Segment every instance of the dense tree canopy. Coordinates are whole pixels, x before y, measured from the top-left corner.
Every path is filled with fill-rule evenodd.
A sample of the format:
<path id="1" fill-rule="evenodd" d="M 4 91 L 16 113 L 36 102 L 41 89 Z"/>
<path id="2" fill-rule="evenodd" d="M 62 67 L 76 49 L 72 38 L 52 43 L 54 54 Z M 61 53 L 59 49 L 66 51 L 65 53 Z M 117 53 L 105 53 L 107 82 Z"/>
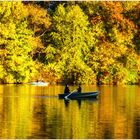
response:
<path id="1" fill-rule="evenodd" d="M 88 18 L 80 8 L 78 5 L 63 7 L 65 6 L 61 5 L 56 9 L 55 15 L 54 13 L 53 20 L 54 24 L 52 28 L 53 28 L 53 30 L 51 34 L 52 40 L 52 44 L 46 48 L 46 58 L 47 63 L 53 63 L 55 66 L 57 70 L 61 71 L 61 76 L 65 79 L 61 79 L 67 81 L 74 82 L 91 81 L 92 76 L 92 72 L 91 68 L 86 65 L 85 61 L 85 57 L 86 55 L 90 50 L 94 43 L 92 40 L 92 35 L 93 37 L 91 30 L 89 26 Z"/>
<path id="2" fill-rule="evenodd" d="M 32 50 L 34 44 L 34 40 L 32 36 L 33 35 L 33 31 L 29 29 L 28 28 L 28 21 L 26 20 L 27 16 L 27 10 L 21 2 L 0 2 L 0 18 L 1 16 L 0 23 L 0 46 L 1 56 L 0 54 L 1 59 L 0 64 L 1 70 L 0 74 L 1 80 L 4 83 L 14 83 L 27 82 L 32 75 L 34 70 L 33 63 L 32 59 L 29 54 Z"/>
<path id="3" fill-rule="evenodd" d="M 102 1 L 98 2 L 92 1 L 79 2 L 79 1 L 68 2 L 50 1 L 43 2 L 0 2 L 0 83 L 22 83 L 44 78 L 44 80 L 54 83 L 62 82 L 67 83 L 72 83 L 115 84 L 139 84 L 140 80 L 140 19 L 140 2 L 130 2 Z"/>

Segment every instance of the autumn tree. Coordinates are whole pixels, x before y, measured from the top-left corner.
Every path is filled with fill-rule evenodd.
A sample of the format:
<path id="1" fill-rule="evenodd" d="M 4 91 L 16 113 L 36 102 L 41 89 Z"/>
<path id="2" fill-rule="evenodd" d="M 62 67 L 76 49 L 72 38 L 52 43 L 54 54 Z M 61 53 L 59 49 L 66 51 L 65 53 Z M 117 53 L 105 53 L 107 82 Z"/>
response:
<path id="1" fill-rule="evenodd" d="M 53 26 L 52 39 L 54 43 L 53 44 L 48 46 L 46 50 L 47 54 L 47 60 L 46 60 L 49 66 L 50 63 L 55 65 L 57 69 L 57 70 L 61 71 L 61 75 L 62 75 L 65 81 L 72 83 L 76 82 L 81 83 L 81 82 L 85 83 L 92 82 L 91 78 L 93 78 L 94 74 L 91 69 L 91 68 L 86 65 L 85 60 L 86 62 L 85 57 L 86 55 L 90 50 L 94 43 L 92 39 L 92 34 L 89 25 L 88 18 L 83 12 L 78 5 L 68 6 L 64 7 L 63 5 L 59 5 L 53 17 Z"/>
<path id="2" fill-rule="evenodd" d="M 117 78 L 114 76 L 122 70 L 124 65 L 123 63 L 119 61 L 121 57 L 125 55 L 126 53 L 130 51 L 129 49 L 134 47 L 133 42 L 132 42 L 134 30 L 134 26 L 133 22 L 132 22 L 124 16 L 124 10 L 125 10 L 121 2 L 100 2 L 95 6 L 95 3 L 93 5 L 95 8 L 95 11 L 93 8 L 93 11 L 89 13 L 91 18 L 90 17 L 91 24 L 92 22 L 93 28 L 94 37 L 96 40 L 96 46 L 94 50 L 90 53 L 89 58 L 88 64 L 92 67 L 92 69 L 96 71 L 97 75 L 97 79 L 98 83 L 102 83 L 106 84 L 114 82 L 123 82 L 125 76 L 124 74 L 121 78 L 117 77 Z"/>
<path id="3" fill-rule="evenodd" d="M 26 6 L 26 7 L 28 10 L 28 12 L 27 19 L 29 23 L 29 28 L 33 31 L 36 44 L 37 45 L 33 48 L 32 55 L 34 60 L 38 59 L 38 60 L 42 62 L 45 61 L 42 59 L 44 59 L 43 55 L 46 44 L 47 46 L 47 42 L 48 40 L 46 38 L 48 31 L 49 33 L 49 28 L 51 24 L 50 18 L 47 12 L 47 10 L 42 8 L 36 4 L 32 4 L 30 1 Z"/>
<path id="4" fill-rule="evenodd" d="M 0 71 L 1 71 L 0 75 L 1 82 L 6 83 L 16 83 L 27 82 L 31 77 L 34 72 L 34 68 L 33 66 L 34 64 L 29 54 L 31 53 L 34 43 L 33 37 L 33 33 L 32 31 L 28 29 L 28 25 L 27 16 L 28 12 L 25 6 L 20 2 L 0 2 L 0 14 L 1 18 L 0 23 L 0 53 L 1 51 L 0 58 Z"/>

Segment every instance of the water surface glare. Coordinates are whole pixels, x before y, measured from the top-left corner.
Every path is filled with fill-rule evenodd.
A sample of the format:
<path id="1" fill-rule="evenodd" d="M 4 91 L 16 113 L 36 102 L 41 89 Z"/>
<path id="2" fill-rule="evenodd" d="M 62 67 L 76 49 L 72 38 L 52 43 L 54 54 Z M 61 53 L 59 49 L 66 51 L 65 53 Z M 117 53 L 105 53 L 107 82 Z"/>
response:
<path id="1" fill-rule="evenodd" d="M 5 139 L 9 138 L 26 139 L 57 139 L 108 139 L 122 139 L 126 138 L 133 139 L 140 139 L 140 86 L 102 86 L 98 87 L 93 85 L 82 85 L 82 91 L 94 91 L 98 89 L 100 92 L 98 99 L 94 100 L 74 100 L 66 101 L 58 99 L 58 94 L 63 92 L 65 86 L 52 86 L 42 87 L 27 85 L 0 85 L 0 137 Z M 77 86 L 70 86 L 70 90 L 73 91 Z"/>

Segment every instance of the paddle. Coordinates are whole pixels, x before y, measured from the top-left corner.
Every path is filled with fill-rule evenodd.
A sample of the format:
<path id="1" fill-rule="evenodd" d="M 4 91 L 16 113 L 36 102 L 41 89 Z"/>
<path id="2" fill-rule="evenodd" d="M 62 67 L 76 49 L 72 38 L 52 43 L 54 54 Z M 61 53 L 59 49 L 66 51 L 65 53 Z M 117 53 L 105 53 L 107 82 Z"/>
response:
<path id="1" fill-rule="evenodd" d="M 68 94 L 68 95 L 64 97 L 66 99 L 68 99 L 68 96 L 69 96 L 76 91 L 76 89 L 74 90 Z"/>

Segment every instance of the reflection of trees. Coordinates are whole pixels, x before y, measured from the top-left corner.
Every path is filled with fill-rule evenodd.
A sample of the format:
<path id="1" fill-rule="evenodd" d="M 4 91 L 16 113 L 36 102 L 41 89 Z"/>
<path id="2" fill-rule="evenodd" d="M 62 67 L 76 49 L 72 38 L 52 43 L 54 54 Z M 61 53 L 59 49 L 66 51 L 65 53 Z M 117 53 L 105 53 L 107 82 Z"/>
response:
<path id="1" fill-rule="evenodd" d="M 3 138 L 15 138 L 16 136 L 16 132 L 15 134 L 17 122 L 17 113 L 19 113 L 18 110 L 18 101 L 16 97 L 16 96 L 13 95 L 12 90 L 13 92 L 13 87 L 11 86 L 4 86 L 3 89 L 1 101 L 1 112 L 2 116 L 0 122 L 1 120 L 0 124 L 1 122 L 0 128 L 1 126 L 0 130 L 3 130 L 1 131 L 1 135 L 0 137 Z M 12 94 L 9 94 L 10 90 Z"/>
<path id="2" fill-rule="evenodd" d="M 1 97 L 2 95 L 0 106 L 1 104 L 0 108 L 1 118 L 0 123 L 1 123 L 0 127 L 1 133 L 0 138 L 26 138 L 30 125 L 29 121 L 30 121 L 29 115 L 30 117 L 29 110 L 29 106 L 30 98 L 23 98 L 21 95 L 21 98 L 19 93 L 18 95 L 18 91 L 21 90 L 26 92 L 27 91 L 23 88 L 25 87 L 18 87 L 11 85 L 7 85 L 9 86 L 3 86 L 3 91 Z"/>
<path id="3" fill-rule="evenodd" d="M 114 111 L 113 113 L 114 109 L 113 111 L 114 105 L 113 107 L 113 102 L 112 93 L 111 95 L 110 91 L 104 92 L 107 90 L 106 87 L 102 87 L 102 88 L 99 101 L 99 123 L 98 138 L 112 138 L 113 134 L 114 127 L 113 125 Z"/>
<path id="4" fill-rule="evenodd" d="M 133 127 L 134 127 L 133 134 L 133 138 L 136 139 L 140 139 L 140 115 L 134 118 L 134 122 Z"/>
<path id="5" fill-rule="evenodd" d="M 139 139 L 140 137 L 140 113 L 139 116 L 135 117 L 134 119 L 134 123 L 133 126 L 134 124 L 133 137 L 135 139 Z"/>
<path id="6" fill-rule="evenodd" d="M 56 99 L 35 98 L 37 99 L 34 99 L 33 111 L 32 120 L 32 133 L 29 138 L 35 138 L 49 139 L 49 138 L 53 139 L 57 138 L 59 127 L 61 126 L 62 120 L 62 116 L 60 116 L 60 112 L 58 112 L 57 107 L 60 107 L 56 104 L 59 103 L 54 101 Z"/>
<path id="7" fill-rule="evenodd" d="M 3 116 L 2 117 L 2 122 L 0 128 L 1 131 L 2 129 L 2 133 L 0 134 L 1 138 L 89 138 L 87 137 L 92 138 L 93 136 L 92 132 L 93 132 L 92 126 L 93 128 L 96 123 L 97 125 L 96 120 L 92 121 L 92 116 L 97 118 L 97 114 L 94 110 L 98 109 L 87 102 L 82 102 L 80 110 L 77 101 L 72 101 L 67 108 L 65 106 L 63 100 L 61 101 L 56 98 L 57 99 L 49 98 L 34 98 L 35 91 L 33 88 L 33 90 L 29 88 L 25 89 L 25 88 L 10 87 L 8 88 L 6 87 L 4 91 L 5 95 L 10 96 L 12 97 L 1 98 L 0 102 L 1 106 L 0 108 L 0 112 Z M 38 91 L 37 95 L 42 95 L 42 90 Z M 87 132 L 90 123 L 90 132 L 88 135 L 88 131 Z M 92 111 L 93 109 L 94 113 L 92 115 Z M 30 95 L 26 94 L 31 94 L 31 97 Z M 88 109 L 89 107 L 90 105 L 90 109 Z"/>
<path id="8" fill-rule="evenodd" d="M 135 122 L 134 118 L 135 104 L 135 95 L 136 91 L 131 87 L 131 90 L 128 85 L 128 87 L 111 87 L 109 88 L 104 86 L 101 90 L 102 94 L 100 96 L 99 122 L 99 138 L 115 138 L 119 139 L 126 138 L 133 138 L 132 132 L 134 131 L 133 122 Z M 137 103 L 140 101 L 136 101 Z"/>
<path id="9" fill-rule="evenodd" d="M 30 138 L 48 138 L 52 135 L 51 134 L 49 135 L 48 136 L 46 124 L 47 120 L 46 113 L 46 106 L 44 100 L 45 99 L 37 98 L 34 102 L 33 110 L 32 119 L 32 130 L 33 130 L 31 135 Z"/>
<path id="10" fill-rule="evenodd" d="M 40 98 L 40 95 L 45 95 L 45 89 L 39 88 L 33 88 L 18 86 L 20 87 L 12 86 L 3 86 L 3 88 L 0 87 L 0 138 L 48 138 L 46 139 L 55 138 L 60 139 L 69 138 L 73 139 L 80 138 L 88 139 L 99 138 L 140 138 L 139 129 L 140 131 L 140 107 L 139 100 L 140 102 L 139 89 L 135 92 L 136 88 L 132 88 L 130 89 L 125 87 L 119 88 L 111 87 L 107 87 L 103 86 L 100 90 L 101 92 L 100 96 L 97 101 L 93 102 L 87 101 L 82 101 L 79 108 L 78 101 L 70 101 L 68 106 L 66 107 L 63 100 L 59 100 L 56 98 Z M 37 93 L 37 96 L 34 94 Z"/>
<path id="11" fill-rule="evenodd" d="M 134 118 L 133 125 L 133 138 L 136 139 L 140 139 L 140 105 L 139 101 L 140 103 L 140 98 L 139 93 L 140 89 L 139 88 L 135 88 L 138 89 L 136 91 L 135 106 Z"/>

